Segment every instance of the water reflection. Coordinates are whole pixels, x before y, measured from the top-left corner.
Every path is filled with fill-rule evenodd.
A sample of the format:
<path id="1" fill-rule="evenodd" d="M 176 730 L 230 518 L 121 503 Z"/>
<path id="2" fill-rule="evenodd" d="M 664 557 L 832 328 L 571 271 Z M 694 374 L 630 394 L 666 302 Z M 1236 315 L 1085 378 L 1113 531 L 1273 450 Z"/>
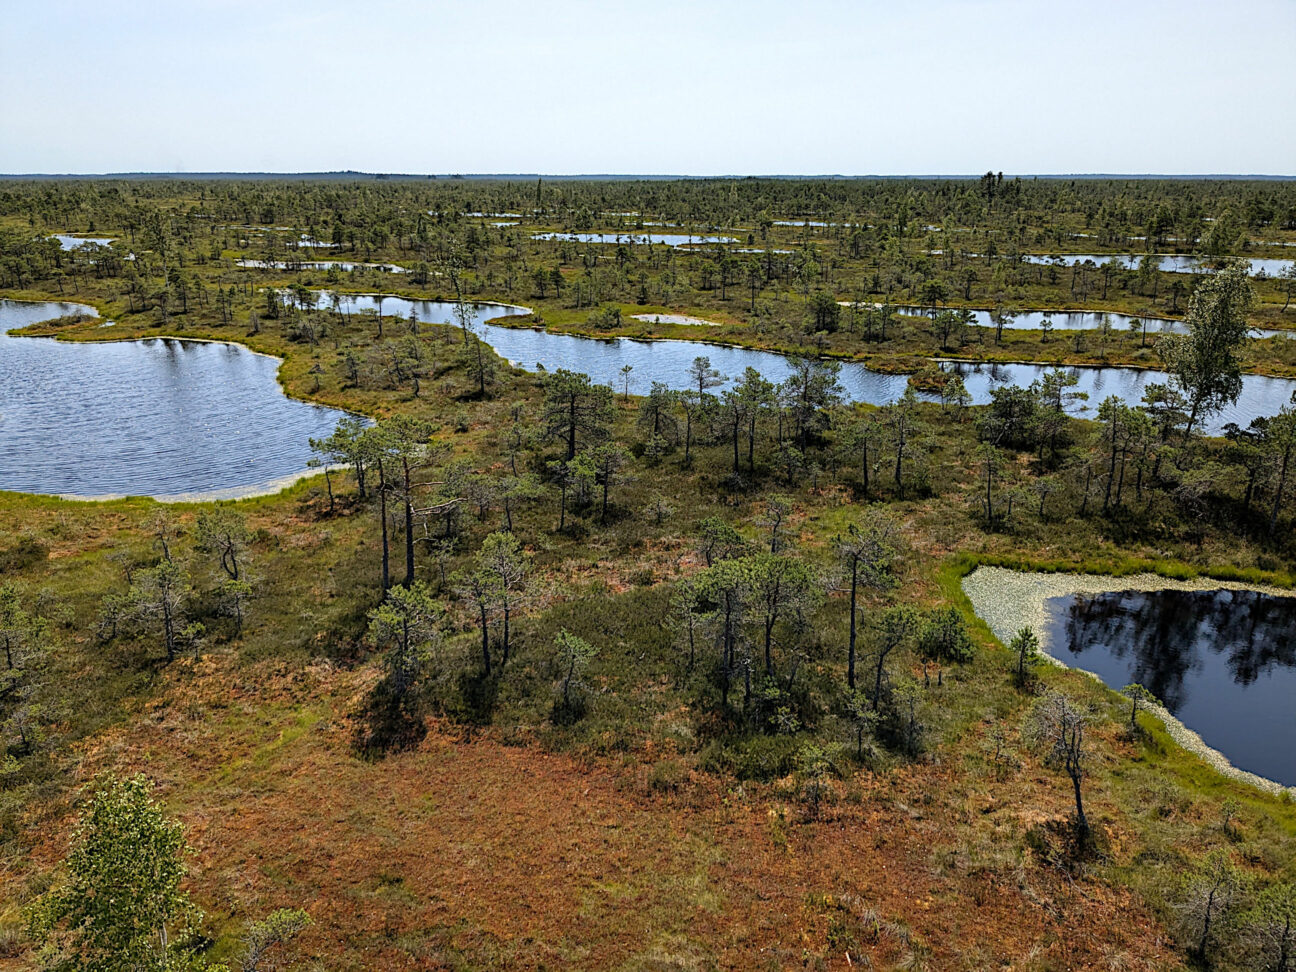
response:
<path id="1" fill-rule="evenodd" d="M 1064 255 L 1023 255 L 1022 260 L 1027 263 L 1042 264 L 1059 263 L 1067 267 L 1088 262 L 1098 265 L 1114 260 L 1127 269 L 1136 269 L 1146 256 L 1138 254 L 1068 254 Z M 1197 257 L 1189 255 L 1158 254 L 1153 257 L 1158 261 L 1158 267 L 1161 271 L 1180 273 L 1202 273 L 1213 272 L 1212 268 Z M 1250 265 L 1250 274 L 1256 275 L 1263 271 L 1266 276 L 1277 276 L 1286 267 L 1292 265 L 1293 261 L 1273 258 L 1248 258 Z"/>
<path id="2" fill-rule="evenodd" d="M 1296 387 L 1296 380 L 1245 374 L 1238 400 L 1208 417 L 1202 427 L 1207 434 L 1219 434 L 1228 423 L 1235 423 L 1244 428 L 1256 417 L 1274 415 L 1287 403 Z M 1163 371 L 1122 367 L 1073 366 L 1062 369 L 1079 379 L 1075 390 L 1089 394 L 1088 404 L 1082 411 L 1092 413 L 1105 396 L 1113 395 L 1130 404 L 1139 404 L 1150 383 L 1170 384 L 1171 377 Z M 974 403 L 981 404 L 989 401 L 991 392 L 996 384 L 1015 384 L 1025 388 L 1055 368 L 1051 365 L 1029 364 L 992 364 L 946 361 L 941 365 L 961 375 Z"/>
<path id="3" fill-rule="evenodd" d="M 89 237 L 80 237 L 67 234 L 53 234 L 53 238 L 57 240 L 62 250 L 71 250 L 85 246 L 94 245 L 107 246 L 113 242 L 113 238 Z"/>
<path id="4" fill-rule="evenodd" d="M 227 343 L 199 343 L 165 339 L 89 344 L 7 336 L 4 331 L 51 318 L 79 313 L 97 316 L 93 308 L 71 303 L 0 301 L 0 489 L 84 496 L 123 494 L 163 496 L 198 493 L 232 495 L 270 488 L 305 470 L 310 459 L 309 438 L 328 435 L 344 412 L 288 399 L 277 382 L 278 360 Z"/>
<path id="5" fill-rule="evenodd" d="M 1113 689 L 1136 681 L 1156 695 L 1176 717 L 1239 767 L 1288 785 L 1296 785 L 1296 612 L 1296 598 L 1232 590 L 1197 591 L 1112 592 L 1092 596 L 1078 595 L 1049 599 L 1049 646 L 1058 659 L 1096 674 Z"/>
<path id="6" fill-rule="evenodd" d="M 1145 329 L 1147 335 L 1187 333 L 1187 327 L 1182 321 L 1145 315 L 1132 315 L 1116 312 L 1077 310 L 1028 310 L 1024 311 L 1005 311 L 1002 316 L 1002 325 L 1005 330 L 1041 330 L 1045 321 L 1049 321 L 1054 331 L 1100 330 L 1105 315 L 1114 335 L 1141 334 Z M 971 316 L 968 323 L 973 326 L 992 328 L 999 326 L 995 319 L 995 313 L 987 309 L 967 309 Z M 1252 328 L 1251 335 L 1261 339 L 1276 336 L 1296 338 L 1296 330 Z M 931 308 L 914 305 L 891 305 L 901 315 L 931 317 Z M 944 309 L 963 314 L 963 308 L 938 308 L 938 312 Z M 852 307 L 852 301 L 841 301 L 843 307 Z"/>
<path id="7" fill-rule="evenodd" d="M 736 238 L 726 236 L 671 234 L 638 234 L 583 232 L 545 232 L 532 234 L 532 239 L 543 240 L 556 240 L 591 243 L 662 244 L 674 247 L 695 244 L 718 244 L 739 242 Z"/>
<path id="8" fill-rule="evenodd" d="M 624 365 L 632 365 L 634 387 L 645 392 L 654 380 L 674 389 L 688 388 L 687 369 L 696 356 L 706 355 L 724 375 L 736 380 L 749 365 L 771 381 L 782 381 L 792 373 L 788 357 L 778 353 L 683 340 L 645 341 L 622 338 L 598 339 L 552 333 L 536 328 L 512 328 L 488 323 L 489 319 L 530 314 L 527 308 L 498 304 L 474 303 L 472 316 L 483 337 L 502 357 L 527 370 L 563 368 L 588 374 L 597 382 L 620 387 L 620 371 Z M 1218 433 L 1230 421 L 1245 427 L 1255 417 L 1273 415 L 1288 402 L 1296 384 L 1294 380 L 1246 375 L 1238 402 L 1209 417 L 1201 427 L 1208 433 Z M 1066 369 L 1078 378 L 1077 390 L 1088 392 L 1092 409 L 1108 394 L 1115 394 L 1126 401 L 1137 405 L 1148 383 L 1170 381 L 1164 372 L 1116 367 L 1076 367 Z M 996 384 L 1012 383 L 1028 386 L 1054 367 L 1034 364 L 980 364 L 945 361 L 940 365 L 961 375 L 975 404 L 987 403 Z M 847 400 L 885 405 L 905 393 L 908 375 L 883 374 L 856 362 L 843 362 L 839 378 Z M 419 322 L 457 324 L 454 302 L 381 297 L 382 315 L 407 318 L 412 311 Z M 378 311 L 379 295 L 342 295 L 341 312 Z M 316 291 L 316 305 L 323 310 L 332 306 L 332 292 Z"/>
<path id="9" fill-rule="evenodd" d="M 336 269 L 349 272 L 359 269 L 373 269 L 391 273 L 408 273 L 409 269 L 393 264 L 328 260 L 316 261 L 271 261 L 249 258 L 239 258 L 234 261 L 236 266 L 253 269 L 298 270 L 323 270 Z"/>

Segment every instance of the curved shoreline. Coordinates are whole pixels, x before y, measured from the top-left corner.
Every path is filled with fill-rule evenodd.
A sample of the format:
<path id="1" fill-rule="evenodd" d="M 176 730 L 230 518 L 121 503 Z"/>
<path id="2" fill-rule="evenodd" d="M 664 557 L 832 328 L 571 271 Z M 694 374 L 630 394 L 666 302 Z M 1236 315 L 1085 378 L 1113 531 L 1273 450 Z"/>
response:
<path id="1" fill-rule="evenodd" d="M 1084 308 L 1070 307 L 1021 306 L 1010 308 L 1001 308 L 1005 313 L 1016 315 L 1037 313 L 1047 315 L 1097 315 L 1108 314 L 1162 323 L 1185 324 L 1186 316 L 1170 317 L 1159 314 L 1147 314 L 1126 310 L 1090 307 Z M 916 303 L 897 303 L 889 305 L 900 315 L 930 319 L 930 308 Z M 991 314 L 1000 308 L 957 304 L 942 304 L 936 310 L 941 311 L 971 311 Z M 1271 327 L 1252 323 L 1250 330 L 1271 331 L 1296 337 L 1296 325 Z M 868 302 L 860 301 L 857 306 L 880 308 L 888 305 L 874 301 Z M 858 302 L 851 300 L 837 300 L 838 305 L 847 308 L 855 307 Z M 1085 328 L 1064 329 L 1064 331 L 1091 332 L 1097 329 Z M 1009 330 L 1031 331 L 1039 329 L 1025 328 L 1005 328 Z M 918 311 L 916 315 L 903 314 L 908 310 Z"/>
<path id="2" fill-rule="evenodd" d="M 609 342 L 622 339 L 642 342 L 683 341 L 749 351 L 762 351 L 785 356 L 800 356 L 860 364 L 885 374 L 916 374 L 928 363 L 945 361 L 982 365 L 1016 365 L 1067 368 L 1115 369 L 1144 372 L 1163 370 L 1158 365 L 1148 364 L 1087 362 L 1073 363 L 1058 360 L 975 358 L 963 358 L 938 352 L 930 354 L 902 353 L 895 355 L 839 349 L 818 350 L 808 346 L 798 350 L 784 348 L 774 345 L 733 343 L 706 336 L 704 332 L 693 332 L 672 336 L 647 336 L 624 333 L 595 333 L 573 324 L 569 329 L 556 329 L 546 322 L 521 322 L 519 318 L 537 313 L 534 308 L 501 300 L 485 298 L 465 301 L 471 304 L 512 308 L 523 313 L 483 319 L 481 323 L 508 328 L 536 330 L 551 334 Z M 325 287 L 321 291 L 333 291 L 359 297 L 383 297 L 432 303 L 456 303 L 454 299 L 417 297 L 395 292 L 346 291 Z M 1243 369 L 1242 375 L 1283 380 L 1296 380 L 1296 373 Z M 238 339 L 195 338 L 167 335 L 176 340 L 200 340 L 234 344 L 253 350 Z M 898 357 L 914 359 L 914 368 L 892 368 L 885 365 Z M 34 302 L 59 302 L 58 298 L 10 298 L 6 299 Z M 53 335 L 72 343 L 96 343 L 98 339 L 83 340 Z M 1071 313 L 1129 313 L 1122 311 L 1076 310 Z M 102 340 L 143 340 L 150 336 L 121 338 L 106 337 Z M 717 322 L 715 326 L 726 327 L 743 326 Z M 1174 318 L 1155 318 L 1180 323 Z M 841 305 L 849 305 L 850 301 L 837 301 Z M 1289 331 L 1296 338 L 1296 327 Z M 456 327 L 453 322 L 441 322 Z"/>
<path id="3" fill-rule="evenodd" d="M 313 287 L 307 288 L 317 293 L 336 293 L 340 295 L 356 297 L 380 297 L 414 302 L 448 304 L 463 303 L 479 306 L 490 306 L 511 308 L 520 311 L 524 314 L 535 314 L 534 309 L 527 306 L 489 298 L 461 300 L 451 298 L 411 296 L 390 291 L 351 291 L 325 286 L 317 289 Z M 456 322 L 448 321 L 446 322 L 422 322 L 426 323 L 443 323 L 449 326 L 458 326 Z M 385 314 L 384 317 L 394 316 Z M 284 288 L 270 288 L 282 290 Z"/>
<path id="4" fill-rule="evenodd" d="M 501 300 L 476 299 L 465 302 L 478 306 L 506 308 L 518 312 L 481 320 L 482 324 L 511 329 L 529 329 L 557 336 L 567 336 L 611 343 L 623 340 L 647 343 L 678 341 L 743 351 L 763 352 L 787 357 L 799 355 L 856 364 L 884 375 L 911 375 L 921 371 L 925 363 L 952 363 L 976 366 L 1012 366 L 1104 369 L 1140 372 L 1159 370 L 1154 366 L 1129 364 L 1071 364 L 1044 361 L 972 359 L 938 355 L 918 355 L 913 370 L 889 367 L 894 361 L 885 357 L 830 349 L 816 354 L 813 349 L 783 350 L 767 346 L 732 343 L 695 333 L 673 336 L 647 336 L 623 334 L 594 334 L 576 327 L 569 330 L 558 330 L 543 322 L 525 321 L 525 317 L 536 313 L 533 308 Z M 282 380 L 282 371 L 289 357 L 256 350 L 236 337 L 225 338 L 195 337 L 171 334 L 127 335 L 105 334 L 97 328 L 94 337 L 80 338 L 73 333 L 22 334 L 23 327 L 6 332 L 23 337 L 48 337 L 70 344 L 93 344 L 160 339 L 235 346 L 251 353 L 280 361 L 275 378 L 280 391 L 288 399 L 317 407 L 330 408 L 373 421 L 372 417 L 338 406 L 330 405 L 292 394 Z M 452 300 L 406 296 L 398 293 L 370 291 L 354 292 L 337 290 L 333 292 L 359 297 L 386 297 L 414 302 L 457 303 Z M 40 303 L 74 303 L 91 309 L 102 319 L 101 310 L 92 303 L 54 298 L 3 297 L 17 302 Z M 36 494 L 88 501 L 117 498 L 117 494 L 84 497 L 52 493 Z M 241 498 L 277 492 L 252 485 L 248 492 L 226 498 Z M 1263 372 L 1244 372 L 1255 377 L 1291 381 L 1293 376 Z M 148 496 L 161 502 L 187 501 L 187 497 L 206 497 L 207 491 L 188 494 L 172 494 L 183 498 L 169 501 L 159 496 Z M 298 479 L 315 474 L 310 470 L 295 474 Z M 521 368 L 501 355 L 506 364 Z M 229 490 L 216 490 L 211 494 L 224 494 Z"/>
<path id="5" fill-rule="evenodd" d="M 927 364 L 945 361 L 985 366 L 1006 366 L 1017 365 L 1062 368 L 1079 368 L 1121 370 L 1143 372 L 1163 370 L 1163 366 L 1148 364 L 1084 362 L 1076 363 L 1053 360 L 1041 360 L 977 358 L 961 358 L 939 353 L 929 354 L 903 353 L 892 355 L 854 352 L 829 348 L 821 351 L 808 347 L 801 350 L 786 350 L 776 346 L 761 344 L 750 345 L 728 342 L 700 333 L 688 333 L 671 336 L 651 336 L 623 333 L 595 333 L 573 325 L 570 329 L 555 329 L 546 323 L 527 322 L 509 323 L 521 314 L 484 322 L 507 328 L 536 330 L 559 336 L 577 337 L 606 342 L 625 340 L 644 342 L 677 341 L 789 356 L 797 356 L 859 364 L 884 374 L 908 375 L 919 373 Z M 1284 380 L 1296 380 L 1296 373 L 1277 373 L 1267 370 L 1243 370 L 1243 376 Z M 914 367 L 894 370 L 881 365 L 899 358 L 913 359 Z M 740 325 L 718 324 L 723 327 Z"/>
<path id="6" fill-rule="evenodd" d="M 150 499 L 158 503 L 171 504 L 234 501 L 278 494 L 303 480 L 323 474 L 323 467 L 305 470 L 244 487 L 231 487 L 221 489 L 159 495 L 116 493 L 91 495 L 69 494 L 31 494 L 36 495 L 54 496 L 61 500 L 76 502 L 108 502 L 134 498 Z M 348 467 L 334 465 L 329 467 L 330 472 L 343 470 Z"/>
<path id="7" fill-rule="evenodd" d="M 146 498 L 162 503 L 213 502 L 244 499 L 277 494 L 305 479 L 322 474 L 322 468 L 308 468 L 268 480 L 241 486 L 177 493 L 149 494 L 113 493 L 88 495 L 68 493 L 14 491 L 31 495 L 46 496 L 72 502 L 108 502 L 131 498 Z M 193 337 L 170 334 L 146 335 L 107 335 L 90 340 L 70 339 L 64 334 L 23 334 L 25 329 L 45 322 L 35 322 L 18 328 L 7 329 L 3 334 L 19 338 L 52 339 L 67 344 L 89 345 L 167 340 L 185 343 L 226 345 L 254 355 L 276 361 L 275 385 L 285 399 L 318 408 L 326 408 L 372 422 L 373 418 L 348 408 L 341 408 L 294 395 L 281 378 L 288 358 L 257 350 L 236 339 Z M 102 319 L 101 309 L 82 301 L 34 300 L 6 297 L 2 299 L 23 303 L 73 303 L 94 311 L 97 318 Z"/>
<path id="8" fill-rule="evenodd" d="M 287 399 L 320 408 L 327 408 L 372 422 L 373 418 L 355 410 L 331 405 L 295 395 L 282 379 L 282 372 L 288 361 L 287 357 L 260 351 L 235 338 L 214 338 L 166 334 L 96 334 L 93 338 L 84 339 L 61 333 L 39 334 L 23 334 L 24 329 L 46 322 L 39 321 L 16 328 L 7 329 L 4 333 L 18 338 L 50 339 L 67 344 L 87 345 L 167 340 L 203 344 L 220 344 L 236 347 L 248 353 L 278 362 L 275 380 L 280 393 Z M 135 494 L 127 493 L 85 494 L 15 491 L 29 495 L 46 496 L 72 502 L 109 502 L 132 498 L 145 498 L 161 503 L 196 503 L 240 500 L 277 494 L 305 479 L 323 474 L 322 468 L 310 468 L 258 483 L 218 489 L 165 494 Z M 104 319 L 103 312 L 93 304 L 83 300 L 71 301 L 52 298 L 26 298 L 2 297 L 18 303 L 54 303 L 75 304 L 93 311 L 97 319 Z M 486 319 L 484 323 L 534 313 L 533 309 L 501 301 L 481 300 L 467 302 L 476 305 L 515 309 L 522 314 Z M 355 296 L 393 296 L 376 293 L 355 294 Z M 404 297 L 407 301 L 423 299 Z M 437 301 L 449 304 L 455 301 Z"/>
<path id="9" fill-rule="evenodd" d="M 1125 591 L 1154 591 L 1165 590 L 1198 591 L 1226 589 L 1251 591 L 1272 596 L 1296 597 L 1295 591 L 1275 587 L 1200 577 L 1185 581 L 1144 573 L 1120 577 L 1110 575 L 1024 572 L 982 565 L 962 579 L 961 586 L 977 614 L 1005 646 L 1020 628 L 1030 626 L 1039 637 L 1041 653 L 1049 662 L 1062 668 L 1073 668 L 1050 653 L 1045 603 L 1049 598 L 1077 594 L 1096 594 Z M 1159 718 L 1172 738 L 1186 750 L 1198 756 L 1223 775 L 1277 795 L 1288 793 L 1296 797 L 1296 785 L 1288 786 L 1234 766 L 1226 756 L 1206 743 L 1200 735 L 1185 725 L 1161 705 L 1157 703 L 1145 706 Z M 1081 668 L 1074 668 L 1116 692 L 1094 673 Z"/>

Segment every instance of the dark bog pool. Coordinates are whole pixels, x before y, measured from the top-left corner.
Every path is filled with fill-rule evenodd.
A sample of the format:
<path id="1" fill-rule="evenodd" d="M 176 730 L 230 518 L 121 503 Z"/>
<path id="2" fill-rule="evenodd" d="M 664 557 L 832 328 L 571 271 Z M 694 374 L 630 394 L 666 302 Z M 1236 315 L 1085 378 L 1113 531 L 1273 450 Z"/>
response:
<path id="1" fill-rule="evenodd" d="M 1278 597 L 1245 591 L 1218 590 L 1214 591 L 1133 591 L 1051 598 L 1048 602 L 1050 652 L 1061 661 L 1096 674 L 1115 690 L 1137 681 L 1157 696 L 1175 716 L 1238 767 L 1287 785 L 1296 785 L 1296 597 Z"/>
<path id="2" fill-rule="evenodd" d="M 73 303 L 0 301 L 0 489 L 80 496 L 129 494 L 171 497 L 188 494 L 237 495 L 272 488 L 307 469 L 310 437 L 327 436 L 344 413 L 289 399 L 276 381 L 279 361 L 231 344 L 158 339 L 89 344 L 5 335 L 6 330 L 54 317 L 95 311 Z"/>

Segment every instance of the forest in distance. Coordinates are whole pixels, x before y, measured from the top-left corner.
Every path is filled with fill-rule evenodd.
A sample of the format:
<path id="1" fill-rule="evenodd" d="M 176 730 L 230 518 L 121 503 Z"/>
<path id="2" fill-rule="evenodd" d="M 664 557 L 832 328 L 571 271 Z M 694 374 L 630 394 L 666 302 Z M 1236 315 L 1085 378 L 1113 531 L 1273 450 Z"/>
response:
<path id="1" fill-rule="evenodd" d="M 974 609 L 963 582 L 985 568 L 1010 568 L 1058 597 L 1068 577 L 1106 577 L 1108 592 L 1248 590 L 1258 618 L 1296 584 L 1296 181 L 1235 178 L 1028 178 L 990 172 L 971 179 L 105 178 L 0 180 L 0 331 L 0 455 L 23 456 L 26 492 L 0 492 L 0 968 L 261 969 L 973 969 L 1291 969 L 1296 966 L 1296 779 L 1257 771 L 1226 739 L 1291 749 L 1296 722 L 1249 730 L 1259 696 L 1236 695 L 1226 735 L 1176 719 L 1150 685 L 1092 678 L 1037 624 L 1018 624 L 1020 588 L 989 589 Z M 193 494 L 150 486 L 148 463 L 108 499 L 82 494 L 69 474 L 105 443 L 183 472 Z M 1070 627 L 1168 645 L 1187 619 L 1140 614 L 1117 633 L 1098 611 Z M 1245 664 L 1249 692 L 1296 667 L 1271 620 Z M 187 342 L 220 342 L 279 359 L 276 379 L 231 353 L 217 382 Z M 71 396 L 116 412 L 90 422 L 52 400 Z M 1214 631 L 1227 628 L 1229 599 L 1212 602 Z M 264 452 L 230 447 L 255 426 Z M 196 423 L 198 392 L 223 404 Z"/>

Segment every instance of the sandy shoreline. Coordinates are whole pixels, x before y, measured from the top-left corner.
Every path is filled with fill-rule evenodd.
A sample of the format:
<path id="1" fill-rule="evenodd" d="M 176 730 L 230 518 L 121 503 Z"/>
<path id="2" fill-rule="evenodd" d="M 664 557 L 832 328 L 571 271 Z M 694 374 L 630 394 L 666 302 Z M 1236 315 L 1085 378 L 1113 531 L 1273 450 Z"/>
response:
<path id="1" fill-rule="evenodd" d="M 276 494 L 307 478 L 322 475 L 324 471 L 322 467 L 308 469 L 261 483 L 223 489 L 169 494 L 125 494 L 121 493 L 90 495 L 68 494 L 55 494 L 59 499 L 82 502 L 100 502 L 118 500 L 137 495 L 162 503 L 193 503 L 238 500 Z M 330 466 L 330 472 L 337 472 L 350 467 Z"/>
<path id="2" fill-rule="evenodd" d="M 1085 574 L 1019 572 L 997 567 L 980 567 L 963 579 L 962 586 L 977 613 L 1002 643 L 1008 644 L 1019 629 L 1029 625 L 1039 637 L 1041 649 L 1049 661 L 1062 667 L 1068 667 L 1049 652 L 1046 602 L 1049 598 L 1078 594 L 1097 594 L 1106 592 L 1175 590 L 1190 591 L 1227 589 L 1252 591 L 1277 596 L 1294 597 L 1296 592 L 1267 586 L 1199 578 L 1187 581 L 1171 579 L 1148 573 L 1119 577 Z M 1201 757 L 1226 776 L 1276 794 L 1285 790 L 1296 797 L 1296 787 L 1289 787 L 1234 766 L 1223 754 L 1207 745 L 1200 737 L 1161 706 L 1153 705 L 1148 708 L 1157 714 L 1172 737 L 1186 749 Z"/>

